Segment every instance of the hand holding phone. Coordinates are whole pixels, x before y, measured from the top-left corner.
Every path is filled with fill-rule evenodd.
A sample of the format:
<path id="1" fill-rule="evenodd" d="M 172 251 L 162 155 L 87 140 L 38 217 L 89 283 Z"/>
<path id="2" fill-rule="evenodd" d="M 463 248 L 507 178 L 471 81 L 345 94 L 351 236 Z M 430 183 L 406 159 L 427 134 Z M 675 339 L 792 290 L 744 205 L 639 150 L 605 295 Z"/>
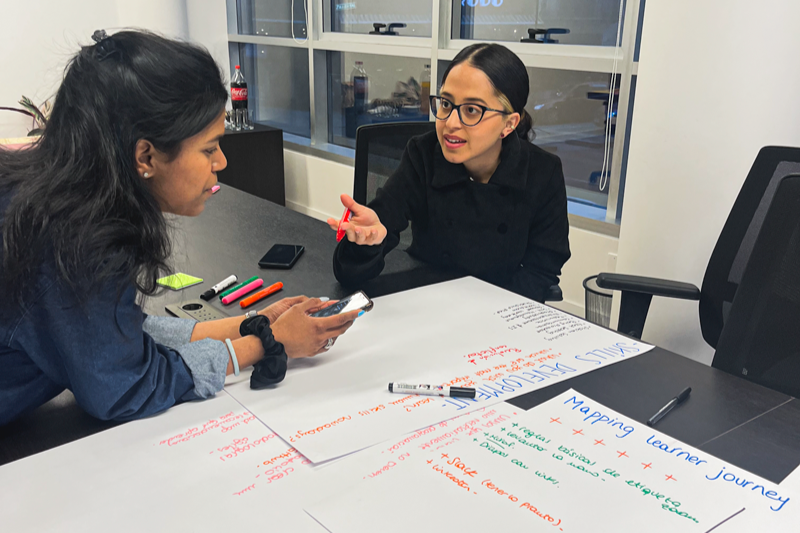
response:
<path id="1" fill-rule="evenodd" d="M 310 314 L 309 316 L 317 318 L 334 316 L 339 314 L 357 310 L 369 311 L 373 308 L 374 304 L 363 291 L 359 291 L 329 306 Z"/>

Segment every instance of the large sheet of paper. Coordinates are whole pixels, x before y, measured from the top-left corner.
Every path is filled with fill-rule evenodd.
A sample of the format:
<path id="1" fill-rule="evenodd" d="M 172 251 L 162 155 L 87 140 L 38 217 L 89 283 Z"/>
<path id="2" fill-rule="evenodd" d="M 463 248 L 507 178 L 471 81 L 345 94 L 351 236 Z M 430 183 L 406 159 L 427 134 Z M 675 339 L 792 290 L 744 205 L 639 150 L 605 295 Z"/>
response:
<path id="1" fill-rule="evenodd" d="M 178 406 L 157 417 L 129 423 L 68 445 L 0 467 L 0 514 L 3 518 L 3 530 L 21 532 L 191 531 L 226 531 L 234 529 L 321 533 L 325 530 L 302 510 L 303 504 L 326 498 L 362 480 L 378 477 L 417 453 L 446 448 L 456 442 L 509 421 L 520 410 L 508 404 L 500 404 L 447 421 L 336 461 L 315 467 L 224 392 L 212 400 Z M 317 483 L 317 471 L 326 473 Z"/>
<path id="2" fill-rule="evenodd" d="M 320 533 L 324 530 L 302 510 L 302 495 L 312 473 L 310 462 L 280 439 L 233 399 L 223 392 L 214 399 L 177 406 L 156 417 L 128 423 L 55 449 L 0 467 L 0 513 L 3 532 L 29 532 L 247 531 L 259 530 Z"/>
<path id="3" fill-rule="evenodd" d="M 497 403 L 645 352 L 653 348 L 471 277 L 375 299 L 375 309 L 360 318 L 329 352 L 290 368 L 285 381 L 271 390 L 252 391 L 245 381 L 226 390 L 314 463 L 329 460 L 479 408 Z M 388 382 L 445 384 L 478 389 L 475 400 L 396 395 L 387 391 Z"/>
<path id="4" fill-rule="evenodd" d="M 377 477 L 365 479 L 336 497 L 308 506 L 306 510 L 332 533 L 373 531 L 404 532 L 423 524 L 425 529 L 483 533 L 501 526 L 505 530 L 563 532 L 613 531 L 618 532 L 693 532 L 796 531 L 799 517 L 797 500 L 779 487 L 629 419 L 571 390 L 537 407 L 443 449 L 415 455 Z"/>

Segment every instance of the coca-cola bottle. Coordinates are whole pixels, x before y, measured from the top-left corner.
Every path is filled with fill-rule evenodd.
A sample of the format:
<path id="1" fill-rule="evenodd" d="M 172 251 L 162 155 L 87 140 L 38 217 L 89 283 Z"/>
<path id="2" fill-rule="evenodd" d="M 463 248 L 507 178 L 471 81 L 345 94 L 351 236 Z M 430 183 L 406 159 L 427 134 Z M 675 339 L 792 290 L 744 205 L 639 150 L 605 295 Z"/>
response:
<path id="1" fill-rule="evenodd" d="M 232 124 L 235 130 L 239 130 L 243 128 L 248 129 L 250 124 L 248 112 L 248 94 L 247 83 L 239 65 L 236 65 L 234 74 L 230 82 L 231 90 L 232 116 Z"/>

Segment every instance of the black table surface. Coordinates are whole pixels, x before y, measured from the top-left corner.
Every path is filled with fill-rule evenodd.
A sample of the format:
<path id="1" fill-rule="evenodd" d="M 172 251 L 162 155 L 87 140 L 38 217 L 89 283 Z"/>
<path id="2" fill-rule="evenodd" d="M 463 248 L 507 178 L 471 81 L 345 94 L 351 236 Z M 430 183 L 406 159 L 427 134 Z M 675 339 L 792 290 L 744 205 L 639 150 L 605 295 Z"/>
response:
<path id="1" fill-rule="evenodd" d="M 696 362 L 658 347 L 650 352 L 544 388 L 511 400 L 513 404 L 527 410 L 571 388 L 637 421 L 643 423 L 687 385 L 693 388 L 690 398 L 659 423 L 657 430 L 778 483 L 800 463 L 800 401 Z M 174 269 L 204 278 L 203 284 L 178 291 L 170 291 L 143 301 L 147 313 L 165 315 L 164 305 L 196 300 L 203 291 L 234 273 L 242 280 L 258 274 L 266 284 L 283 281 L 284 290 L 251 307 L 257 310 L 287 295 L 342 297 L 353 289 L 341 287 L 332 275 L 332 256 L 336 243 L 334 233 L 322 222 L 226 186 L 207 202 L 206 210 L 198 217 L 174 219 Z M 85 413 L 68 391 L 38 409 L 0 429 L 0 465 L 113 427 L 116 423 L 96 420 Z M 453 277 L 426 267 L 401 250 L 389 254 L 383 276 L 362 287 L 373 297 Z M 273 244 L 302 244 L 306 251 L 291 270 L 262 270 L 256 263 Z M 216 298 L 209 304 L 227 316 L 243 314 L 238 305 L 225 307 Z"/>

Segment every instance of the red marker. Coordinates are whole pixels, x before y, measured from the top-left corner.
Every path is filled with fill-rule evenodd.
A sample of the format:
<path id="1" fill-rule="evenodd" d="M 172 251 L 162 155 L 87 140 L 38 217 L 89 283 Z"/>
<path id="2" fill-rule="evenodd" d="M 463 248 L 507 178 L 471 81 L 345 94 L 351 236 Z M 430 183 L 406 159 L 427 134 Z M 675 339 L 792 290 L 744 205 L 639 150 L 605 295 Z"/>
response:
<path id="1" fill-rule="evenodd" d="M 240 302 L 241 308 L 246 308 L 253 304 L 282 289 L 283 287 L 283 282 L 278 282 L 263 290 L 262 290 L 255 294 L 246 298 Z"/>
<path id="2" fill-rule="evenodd" d="M 342 228 L 342 224 L 348 222 L 352 216 L 352 212 L 348 209 L 346 209 L 339 223 L 337 231 L 337 242 L 339 242 L 345 237 L 346 233 Z"/>

